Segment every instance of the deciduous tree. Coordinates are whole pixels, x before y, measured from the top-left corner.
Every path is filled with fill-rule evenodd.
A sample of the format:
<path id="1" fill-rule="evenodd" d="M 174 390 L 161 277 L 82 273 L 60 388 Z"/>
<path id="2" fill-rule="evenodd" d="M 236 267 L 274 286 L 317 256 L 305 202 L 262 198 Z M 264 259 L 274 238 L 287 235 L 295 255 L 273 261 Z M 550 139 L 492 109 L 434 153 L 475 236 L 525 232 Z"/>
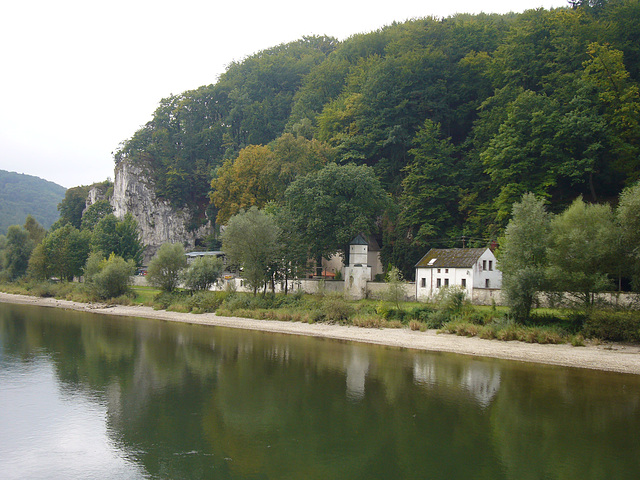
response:
<path id="1" fill-rule="evenodd" d="M 183 279 L 184 287 L 190 290 L 208 290 L 220 277 L 223 271 L 224 267 L 222 260 L 213 256 L 204 256 L 195 259 L 189 264 L 183 274 Z"/>
<path id="2" fill-rule="evenodd" d="M 171 292 L 176 289 L 179 283 L 182 272 L 187 265 L 187 262 L 183 245 L 179 243 L 172 244 L 170 243 L 165 243 L 160 248 L 149 264 L 147 274 L 147 279 L 149 283 L 167 292 Z"/>
<path id="3" fill-rule="evenodd" d="M 616 256 L 618 243 L 617 238 L 618 234 L 613 219 L 613 214 L 610 205 L 588 204 L 578 197 L 565 211 L 553 218 L 551 222 L 551 239 L 547 254 L 549 267 L 547 274 L 555 290 L 575 294 L 586 308 L 590 308 L 594 303 L 596 294 L 611 287 L 612 283 L 608 275 L 617 272 Z"/>
<path id="4" fill-rule="evenodd" d="M 311 257 L 328 257 L 339 252 L 346 253 L 349 242 L 360 232 L 373 233 L 376 228 L 376 223 L 389 204 L 389 197 L 380 184 L 371 167 L 363 166 L 329 164 L 320 171 L 299 178 L 290 185 L 285 194 L 285 198 L 294 228 L 301 232 L 303 240 L 308 247 Z"/>
<path id="5" fill-rule="evenodd" d="M 502 293 L 506 303 L 510 306 L 512 315 L 518 320 L 525 320 L 529 318 L 530 312 L 538 294 L 545 286 L 547 262 L 547 249 L 550 238 L 550 217 L 546 210 L 543 200 L 531 193 L 523 195 L 520 202 L 513 204 L 512 217 L 507 226 L 498 251 L 499 267 L 503 274 L 502 283 Z"/>
<path id="6" fill-rule="evenodd" d="M 270 278 L 273 270 L 273 265 L 277 263 L 279 258 L 279 230 L 273 217 L 260 210 L 255 206 L 246 211 L 243 211 L 232 217 L 222 235 L 223 249 L 231 263 L 241 266 L 243 270 L 242 274 L 256 295 L 258 289 L 266 285 Z"/>

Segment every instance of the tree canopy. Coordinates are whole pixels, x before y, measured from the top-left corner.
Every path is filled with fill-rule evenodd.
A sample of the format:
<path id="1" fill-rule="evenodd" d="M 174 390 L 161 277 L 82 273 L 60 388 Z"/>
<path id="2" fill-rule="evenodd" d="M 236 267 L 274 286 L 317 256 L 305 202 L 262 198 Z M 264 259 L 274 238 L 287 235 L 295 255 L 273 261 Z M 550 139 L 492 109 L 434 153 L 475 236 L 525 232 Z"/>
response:
<path id="1" fill-rule="evenodd" d="M 308 37 L 263 51 L 232 64 L 216 83 L 163 99 L 149 122 L 122 144 L 114 159 L 145 164 L 159 196 L 179 205 L 199 206 L 201 215 L 224 223 L 243 208 L 288 202 L 283 193 L 295 182 L 329 164 L 369 166 L 391 200 L 373 232 L 383 239 L 384 261 L 397 265 L 405 274 L 429 247 L 459 246 L 462 235 L 479 245 L 487 245 L 503 232 L 511 216 L 512 206 L 528 191 L 546 200 L 551 213 L 561 212 L 580 196 L 591 202 L 614 202 L 622 190 L 640 178 L 640 119 L 640 7 L 636 0 L 575 1 L 565 8 L 531 10 L 518 14 L 460 14 L 441 19 L 426 18 L 397 23 L 341 41 L 326 37 Z M 316 245 L 314 251 L 336 251 Z"/>

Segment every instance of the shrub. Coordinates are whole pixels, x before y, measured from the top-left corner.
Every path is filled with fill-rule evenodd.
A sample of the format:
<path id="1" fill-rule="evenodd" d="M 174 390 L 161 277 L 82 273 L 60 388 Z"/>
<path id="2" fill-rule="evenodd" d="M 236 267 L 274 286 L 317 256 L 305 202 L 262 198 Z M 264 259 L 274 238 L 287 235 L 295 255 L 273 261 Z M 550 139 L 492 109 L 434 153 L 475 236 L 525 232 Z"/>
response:
<path id="1" fill-rule="evenodd" d="M 434 300 L 439 310 L 443 310 L 453 315 L 461 313 L 464 309 L 470 305 L 466 292 L 462 287 L 455 286 L 446 287 L 440 288 Z"/>
<path id="2" fill-rule="evenodd" d="M 136 267 L 132 260 L 126 261 L 121 257 L 111 254 L 108 260 L 102 260 L 95 267 L 89 263 L 96 259 L 93 254 L 87 261 L 87 266 L 92 268 L 85 268 L 91 271 L 91 275 L 87 280 L 90 289 L 99 299 L 109 299 L 119 297 L 125 295 L 129 290 L 131 279 Z"/>
<path id="3" fill-rule="evenodd" d="M 190 297 L 187 302 L 193 313 L 204 313 L 208 312 L 211 313 L 216 311 L 223 303 L 227 296 L 227 292 L 218 292 L 200 291 L 202 292 L 197 292 Z"/>
<path id="4" fill-rule="evenodd" d="M 350 304 L 340 295 L 330 294 L 332 295 L 326 295 L 323 300 L 321 306 L 326 321 L 335 322 L 343 322 L 348 320 L 355 312 L 354 307 Z"/>
<path id="5" fill-rule="evenodd" d="M 211 256 L 203 256 L 192 261 L 183 273 L 182 276 L 184 287 L 190 290 L 200 290 L 198 291 L 208 290 L 219 278 L 223 270 L 223 264 L 221 259 Z"/>
<path id="6" fill-rule="evenodd" d="M 619 341 L 636 342 L 640 341 L 640 312 L 636 311 L 592 311 L 584 325 L 583 330 L 585 336 L 590 338 L 594 337 L 602 340 Z"/>
<path id="7" fill-rule="evenodd" d="M 355 326 L 359 327 L 368 328 L 382 328 L 384 319 L 374 314 L 368 314 L 370 315 L 363 314 L 359 314 L 354 316 L 351 323 Z"/>
<path id="8" fill-rule="evenodd" d="M 414 331 L 418 330 L 421 332 L 425 332 L 428 328 L 428 327 L 425 323 L 415 320 L 411 320 L 409 323 L 409 328 Z"/>
<path id="9" fill-rule="evenodd" d="M 184 248 L 181 243 L 172 244 L 166 243 L 161 246 L 156 255 L 150 262 L 148 267 L 147 282 L 167 292 L 175 290 L 178 285 L 180 277 L 182 271 L 187 265 Z"/>
<path id="10" fill-rule="evenodd" d="M 413 308 L 407 312 L 407 316 L 411 319 L 417 320 L 423 322 L 427 321 L 429 318 L 435 311 L 433 307 L 425 305 L 426 306 L 418 306 Z"/>
<path id="11" fill-rule="evenodd" d="M 446 311 L 440 310 L 436 310 L 431 313 L 426 320 L 425 323 L 426 327 L 432 329 L 438 329 L 443 327 L 446 323 L 450 321 L 450 315 Z"/>

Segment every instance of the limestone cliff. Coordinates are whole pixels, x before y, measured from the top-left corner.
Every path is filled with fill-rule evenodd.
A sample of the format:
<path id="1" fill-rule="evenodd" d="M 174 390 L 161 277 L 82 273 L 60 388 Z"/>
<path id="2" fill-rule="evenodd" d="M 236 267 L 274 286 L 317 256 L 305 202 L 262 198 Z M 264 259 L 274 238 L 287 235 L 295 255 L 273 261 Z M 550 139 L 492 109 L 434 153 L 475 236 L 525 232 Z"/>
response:
<path id="1" fill-rule="evenodd" d="M 126 161 L 122 161 L 116 167 L 113 194 L 111 201 L 115 215 L 119 218 L 123 218 L 127 213 L 131 213 L 138 223 L 140 228 L 142 241 L 146 248 L 144 261 L 146 265 L 163 243 L 183 243 L 187 250 L 194 247 L 197 238 L 202 238 L 210 233 L 210 226 L 204 226 L 194 231 L 190 231 L 188 226 L 191 222 L 193 213 L 185 209 L 177 210 L 166 201 L 157 198 L 150 175 L 143 166 Z"/>

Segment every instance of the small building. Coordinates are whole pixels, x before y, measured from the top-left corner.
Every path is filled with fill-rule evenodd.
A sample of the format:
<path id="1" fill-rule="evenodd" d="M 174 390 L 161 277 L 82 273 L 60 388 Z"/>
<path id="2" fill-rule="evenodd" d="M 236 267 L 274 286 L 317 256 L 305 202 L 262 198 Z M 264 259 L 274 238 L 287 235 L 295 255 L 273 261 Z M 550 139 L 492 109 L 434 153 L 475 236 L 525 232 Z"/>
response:
<path id="1" fill-rule="evenodd" d="M 354 299 L 365 298 L 367 283 L 372 280 L 372 269 L 368 262 L 369 257 L 368 252 L 369 243 L 360 233 L 349 243 L 349 265 L 344 267 L 344 272 L 345 283 L 344 287 L 346 295 Z"/>
<path id="2" fill-rule="evenodd" d="M 450 286 L 458 286 L 465 289 L 469 298 L 473 298 L 474 289 L 501 289 L 502 273 L 498 270 L 496 258 L 490 248 L 457 248 L 455 249 L 431 249 L 416 265 L 416 299 L 424 301 L 435 296 L 440 288 Z"/>
<path id="3" fill-rule="evenodd" d="M 213 256 L 213 257 L 220 258 L 225 262 L 225 256 L 224 252 L 220 251 L 193 251 L 191 252 L 187 252 L 185 255 L 187 258 L 188 263 L 190 263 L 197 258 Z"/>

